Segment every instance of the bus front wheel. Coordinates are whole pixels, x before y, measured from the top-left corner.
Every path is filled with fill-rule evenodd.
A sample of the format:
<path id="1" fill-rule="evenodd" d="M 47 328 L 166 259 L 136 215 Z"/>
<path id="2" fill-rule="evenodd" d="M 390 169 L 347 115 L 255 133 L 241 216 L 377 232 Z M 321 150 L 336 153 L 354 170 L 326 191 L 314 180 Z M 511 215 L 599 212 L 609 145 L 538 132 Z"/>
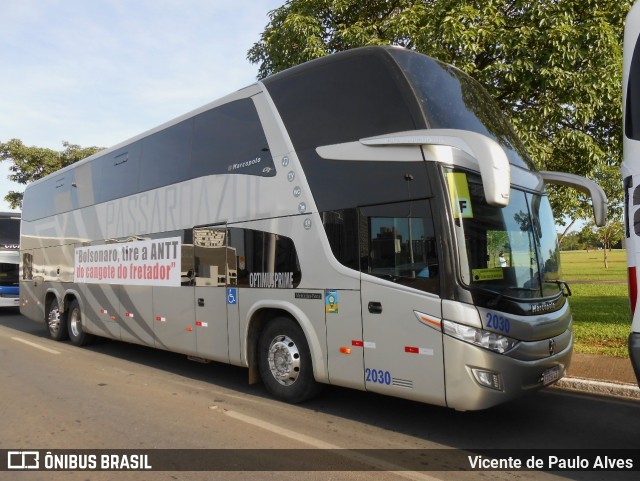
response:
<path id="1" fill-rule="evenodd" d="M 269 322 L 260 335 L 258 347 L 258 365 L 261 377 L 268 391 L 275 397 L 288 403 L 298 403 L 312 398 L 319 392 L 320 386 L 314 379 L 312 361 L 307 341 L 303 332 L 299 325 L 289 318 L 283 317 L 278 317 Z"/>
<path id="2" fill-rule="evenodd" d="M 47 314 L 47 326 L 51 339 L 58 341 L 62 341 L 68 339 L 67 314 L 60 311 L 57 299 L 54 298 L 50 303 Z"/>

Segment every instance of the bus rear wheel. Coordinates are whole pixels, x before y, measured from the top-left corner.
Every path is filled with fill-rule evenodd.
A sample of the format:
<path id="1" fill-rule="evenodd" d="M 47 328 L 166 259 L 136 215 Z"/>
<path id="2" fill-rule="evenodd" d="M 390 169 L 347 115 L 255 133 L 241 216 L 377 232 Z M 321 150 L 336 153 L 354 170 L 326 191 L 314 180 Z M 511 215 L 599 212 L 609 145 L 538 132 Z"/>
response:
<path id="1" fill-rule="evenodd" d="M 320 391 L 320 386 L 314 379 L 312 362 L 307 340 L 300 326 L 291 319 L 284 317 L 277 317 L 268 323 L 260 335 L 258 347 L 258 365 L 261 377 L 268 391 L 275 397 L 288 403 L 298 403 L 314 397 Z"/>
<path id="2" fill-rule="evenodd" d="M 72 343 L 77 346 L 89 345 L 94 340 L 94 336 L 83 331 L 82 322 L 82 313 L 79 304 L 77 300 L 72 300 L 67 311 L 68 321 L 68 331 L 69 337 Z"/>
<path id="3" fill-rule="evenodd" d="M 49 305 L 46 322 L 51 339 L 58 341 L 62 341 L 68 339 L 67 314 L 60 311 L 57 299 L 54 298 Z"/>

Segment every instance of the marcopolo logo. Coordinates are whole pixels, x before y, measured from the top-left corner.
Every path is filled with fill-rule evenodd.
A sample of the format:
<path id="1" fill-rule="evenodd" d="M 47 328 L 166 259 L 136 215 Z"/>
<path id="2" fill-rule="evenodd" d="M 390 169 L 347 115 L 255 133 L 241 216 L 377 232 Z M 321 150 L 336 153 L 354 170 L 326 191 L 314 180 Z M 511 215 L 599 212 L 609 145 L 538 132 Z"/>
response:
<path id="1" fill-rule="evenodd" d="M 544 301 L 546 302 L 534 303 L 536 304 L 531 304 L 531 312 L 535 314 L 547 312 L 554 310 L 555 306 L 555 302 L 553 301 Z"/>
<path id="2" fill-rule="evenodd" d="M 238 163 L 230 164 L 228 167 L 228 171 L 231 172 L 249 167 L 258 164 L 262 161 L 262 157 L 257 157 L 253 159 L 248 161 Z"/>

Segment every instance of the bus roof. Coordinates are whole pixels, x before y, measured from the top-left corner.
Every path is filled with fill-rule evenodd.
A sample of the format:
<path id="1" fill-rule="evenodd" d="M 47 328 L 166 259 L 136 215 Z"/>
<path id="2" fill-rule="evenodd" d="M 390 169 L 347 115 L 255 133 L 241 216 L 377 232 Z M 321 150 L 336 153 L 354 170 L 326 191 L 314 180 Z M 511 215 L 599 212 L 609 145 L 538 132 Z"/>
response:
<path id="1" fill-rule="evenodd" d="M 532 170 L 536 169 L 523 146 L 495 102 L 481 86 L 469 76 L 454 67 L 417 52 L 398 47 L 384 46 L 372 46 L 354 49 L 313 60 L 268 77 L 262 81 L 274 101 L 298 152 L 324 145 L 337 144 L 390 133 L 423 129 L 462 129 L 485 135 L 499 143 L 505 150 L 511 164 Z"/>

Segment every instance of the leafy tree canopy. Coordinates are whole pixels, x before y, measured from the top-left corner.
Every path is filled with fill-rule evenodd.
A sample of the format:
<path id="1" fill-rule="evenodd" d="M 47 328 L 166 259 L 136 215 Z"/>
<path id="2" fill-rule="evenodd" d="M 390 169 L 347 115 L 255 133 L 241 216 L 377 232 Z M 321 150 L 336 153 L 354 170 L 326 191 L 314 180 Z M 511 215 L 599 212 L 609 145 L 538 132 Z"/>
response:
<path id="1" fill-rule="evenodd" d="M 0 142 L 0 161 L 11 161 L 9 179 L 20 184 L 27 184 L 41 178 L 66 166 L 74 163 L 93 154 L 102 149 L 97 147 L 88 147 L 84 148 L 66 141 L 62 142 L 64 150 L 56 151 L 51 149 L 32 146 L 26 146 L 18 139 L 12 139 L 4 143 Z M 23 192 L 10 191 L 4 198 L 13 209 L 21 206 Z"/>
<path id="2" fill-rule="evenodd" d="M 622 44 L 624 20 L 632 0 L 425 0 L 290 0 L 270 13 L 270 22 L 248 53 L 248 60 L 259 65 L 260 78 L 314 58 L 365 45 L 392 44 L 415 50 L 455 65 L 482 83 L 507 115 L 541 170 L 565 171 L 593 178 L 602 185 L 610 200 L 610 215 L 619 216 L 622 189 L 617 170 L 621 160 L 621 84 Z M 550 188 L 550 195 L 557 221 L 591 216 L 589 207 L 576 192 L 565 188 Z"/>

